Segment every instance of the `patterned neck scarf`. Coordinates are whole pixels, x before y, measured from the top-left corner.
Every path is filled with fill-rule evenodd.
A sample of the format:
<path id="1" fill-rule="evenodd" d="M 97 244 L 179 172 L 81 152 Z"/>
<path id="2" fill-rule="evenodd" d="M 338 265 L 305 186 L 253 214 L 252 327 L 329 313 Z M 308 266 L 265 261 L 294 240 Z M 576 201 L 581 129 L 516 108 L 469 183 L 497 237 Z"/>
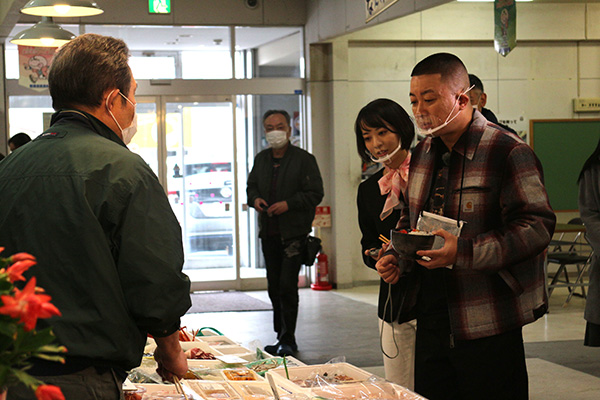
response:
<path id="1" fill-rule="evenodd" d="M 380 219 L 383 220 L 389 216 L 400 202 L 399 198 L 401 192 L 405 192 L 407 184 L 411 155 L 409 151 L 406 158 L 398 169 L 390 169 L 385 166 L 385 172 L 382 178 L 378 182 L 381 194 L 383 195 L 388 194 L 382 211 L 380 215 Z"/>

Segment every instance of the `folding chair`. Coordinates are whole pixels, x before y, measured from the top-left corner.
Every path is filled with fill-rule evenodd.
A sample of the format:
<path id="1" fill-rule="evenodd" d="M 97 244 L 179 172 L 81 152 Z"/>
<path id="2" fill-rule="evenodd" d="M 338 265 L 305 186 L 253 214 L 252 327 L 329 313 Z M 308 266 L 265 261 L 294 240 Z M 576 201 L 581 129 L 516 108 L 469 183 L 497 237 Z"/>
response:
<path id="1" fill-rule="evenodd" d="M 582 232 L 576 232 L 576 234 L 571 240 L 567 240 L 565 237 L 566 234 L 571 232 L 562 232 L 557 240 L 552 240 L 548 246 L 552 248 L 551 252 L 556 253 L 565 251 L 566 252 L 570 252 L 574 250 L 576 245 L 581 243 L 579 242 Z M 581 218 L 574 218 L 569 220 L 567 224 L 576 225 L 583 225 L 583 222 Z M 565 249 L 562 248 L 565 247 Z"/>
<path id="2" fill-rule="evenodd" d="M 560 236 L 559 240 L 550 242 L 550 246 L 554 246 L 554 251 L 548 253 L 547 259 L 547 263 L 552 263 L 560 265 L 555 274 L 551 277 L 551 281 L 548 285 L 548 298 L 552 293 L 555 287 L 567 287 L 569 292 L 568 296 L 563 305 L 563 307 L 567 305 L 573 295 L 580 296 L 586 298 L 585 288 L 590 284 L 584 281 L 584 277 L 591 262 L 593 252 L 587 240 L 583 243 L 580 239 L 583 232 L 577 232 L 572 241 L 564 240 L 564 233 Z M 573 282 L 569 277 L 568 267 L 574 265 L 577 267 L 577 276 Z M 582 224 L 581 219 L 577 218 L 569 221 L 569 224 Z M 577 287 L 581 288 L 581 294 L 574 292 Z"/>

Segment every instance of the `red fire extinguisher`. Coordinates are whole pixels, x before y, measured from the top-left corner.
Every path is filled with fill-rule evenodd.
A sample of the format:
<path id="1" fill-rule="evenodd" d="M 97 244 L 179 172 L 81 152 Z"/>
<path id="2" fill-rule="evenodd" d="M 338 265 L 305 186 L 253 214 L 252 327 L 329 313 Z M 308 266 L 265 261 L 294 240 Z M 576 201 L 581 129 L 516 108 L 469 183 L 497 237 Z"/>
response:
<path id="1" fill-rule="evenodd" d="M 328 276 L 328 261 L 327 256 L 324 252 L 320 252 L 317 257 L 317 263 L 315 264 L 316 280 L 315 284 L 311 284 L 311 288 L 314 290 L 331 290 L 333 286 L 329 283 Z"/>

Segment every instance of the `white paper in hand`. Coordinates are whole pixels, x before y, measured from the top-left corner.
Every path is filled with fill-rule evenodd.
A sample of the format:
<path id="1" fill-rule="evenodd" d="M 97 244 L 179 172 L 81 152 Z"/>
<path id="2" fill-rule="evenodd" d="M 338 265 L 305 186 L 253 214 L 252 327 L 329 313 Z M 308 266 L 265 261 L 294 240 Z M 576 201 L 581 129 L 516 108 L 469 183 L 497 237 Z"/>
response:
<path id="1" fill-rule="evenodd" d="M 440 229 L 442 229 L 459 238 L 463 225 L 467 222 L 453 219 L 435 214 L 424 210 L 418 218 L 416 229 L 421 231 L 430 232 Z M 437 235 L 431 250 L 437 250 L 443 247 L 444 243 L 444 239 Z M 451 268 L 451 266 L 447 266 L 447 268 Z"/>

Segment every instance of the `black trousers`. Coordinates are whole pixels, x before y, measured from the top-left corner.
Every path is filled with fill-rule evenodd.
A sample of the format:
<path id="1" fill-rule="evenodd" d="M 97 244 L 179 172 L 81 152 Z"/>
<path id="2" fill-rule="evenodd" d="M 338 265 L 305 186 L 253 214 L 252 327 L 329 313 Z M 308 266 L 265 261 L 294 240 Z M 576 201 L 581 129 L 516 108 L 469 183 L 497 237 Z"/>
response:
<path id="1" fill-rule="evenodd" d="M 295 331 L 298 312 L 299 297 L 298 292 L 298 275 L 300 270 L 302 254 L 306 241 L 305 236 L 284 241 L 278 236 L 270 236 L 261 240 L 263 253 L 266 265 L 268 288 L 268 292 L 273 308 L 273 320 L 274 328 L 279 343 L 296 347 Z"/>
<path id="2" fill-rule="evenodd" d="M 453 348 L 450 344 L 450 328 L 427 329 L 421 326 L 417 319 L 416 353 L 415 360 L 415 391 L 431 400 L 447 399 L 452 400 L 524 400 L 528 399 L 528 379 L 525 360 L 522 332 L 520 328 L 501 334 L 476 340 L 455 341 Z"/>

